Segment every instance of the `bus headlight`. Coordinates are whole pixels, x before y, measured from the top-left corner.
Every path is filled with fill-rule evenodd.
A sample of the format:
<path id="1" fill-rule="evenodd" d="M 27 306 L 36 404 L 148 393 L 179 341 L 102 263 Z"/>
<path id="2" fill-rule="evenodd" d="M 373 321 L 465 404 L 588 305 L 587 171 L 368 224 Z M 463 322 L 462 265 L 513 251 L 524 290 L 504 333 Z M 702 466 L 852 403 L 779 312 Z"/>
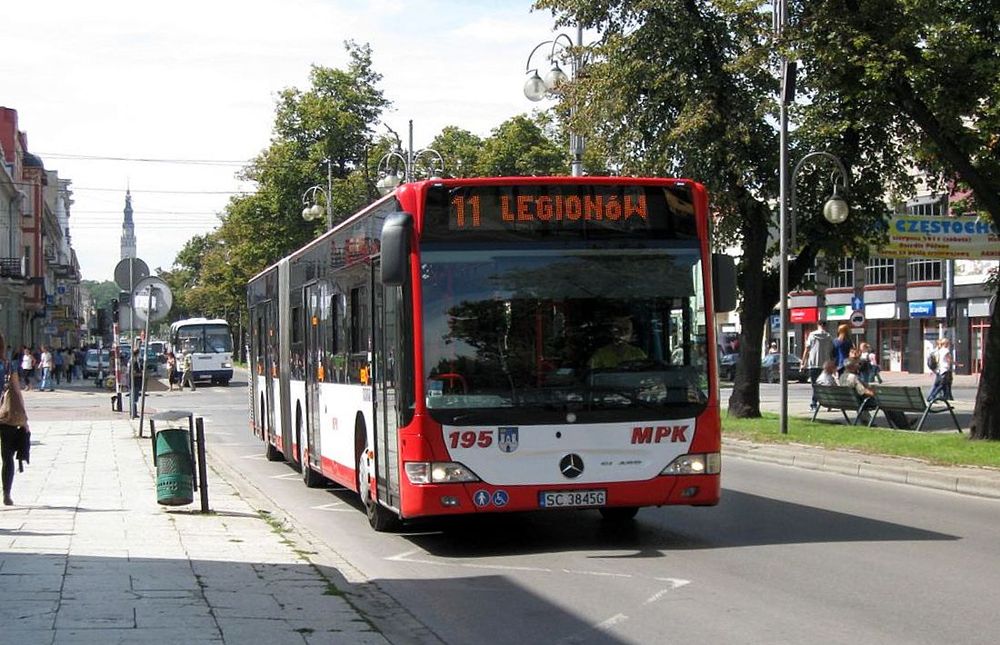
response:
<path id="1" fill-rule="evenodd" d="M 233 366 L 232 362 L 223 362 L 222 365 L 223 368 L 231 369 Z"/>
<path id="2" fill-rule="evenodd" d="M 679 456 L 668 465 L 660 474 L 663 475 L 682 475 L 719 474 L 721 471 L 721 457 L 720 453 L 707 453 L 705 454 L 688 454 Z"/>
<path id="3" fill-rule="evenodd" d="M 408 462 L 403 465 L 409 481 L 413 484 L 452 483 L 479 481 L 478 476 L 461 464 L 456 462 Z"/>

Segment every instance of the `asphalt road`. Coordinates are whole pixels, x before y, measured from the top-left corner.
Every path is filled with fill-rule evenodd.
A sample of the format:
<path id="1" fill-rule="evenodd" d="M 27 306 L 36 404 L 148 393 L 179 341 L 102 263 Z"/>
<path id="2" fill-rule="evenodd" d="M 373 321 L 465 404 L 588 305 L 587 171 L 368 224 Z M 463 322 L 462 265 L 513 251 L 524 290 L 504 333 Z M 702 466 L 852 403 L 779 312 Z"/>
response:
<path id="1" fill-rule="evenodd" d="M 280 511 L 331 548 L 446 643 L 650 643 L 673 642 L 756 643 L 994 643 L 1000 594 L 999 501 L 731 458 L 725 458 L 723 503 L 715 508 L 642 509 L 633 525 L 619 529 L 603 524 L 596 512 L 552 512 L 418 523 L 395 535 L 372 532 L 352 493 L 333 489 L 306 489 L 290 466 L 264 461 L 262 445 L 248 432 L 246 387 L 234 381 L 232 387 L 204 387 L 193 393 L 153 393 L 147 405 L 160 409 L 189 409 L 205 417 L 210 457 L 237 471 L 267 496 L 257 503 Z"/>

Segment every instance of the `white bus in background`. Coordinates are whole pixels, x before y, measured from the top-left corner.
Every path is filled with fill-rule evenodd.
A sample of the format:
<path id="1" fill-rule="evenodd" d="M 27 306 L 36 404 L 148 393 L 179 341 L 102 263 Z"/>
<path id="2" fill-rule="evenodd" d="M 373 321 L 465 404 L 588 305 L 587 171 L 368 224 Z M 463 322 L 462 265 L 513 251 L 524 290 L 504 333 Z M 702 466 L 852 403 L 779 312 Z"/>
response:
<path id="1" fill-rule="evenodd" d="M 194 380 L 207 380 L 227 386 L 233 375 L 233 343 L 229 324 L 223 319 L 192 318 L 173 322 L 170 329 L 170 344 L 178 362 L 178 371 L 184 352 L 190 352 L 192 357 L 193 376 Z"/>

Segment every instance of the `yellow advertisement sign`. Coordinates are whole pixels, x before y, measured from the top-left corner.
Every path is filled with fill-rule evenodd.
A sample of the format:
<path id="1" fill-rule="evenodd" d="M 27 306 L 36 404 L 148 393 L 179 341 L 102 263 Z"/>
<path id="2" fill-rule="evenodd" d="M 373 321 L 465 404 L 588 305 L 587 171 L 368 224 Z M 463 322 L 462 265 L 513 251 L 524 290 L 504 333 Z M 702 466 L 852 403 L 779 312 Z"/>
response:
<path id="1" fill-rule="evenodd" d="M 1000 258 L 1000 237 L 996 226 L 992 225 L 986 217 L 968 216 L 951 217 L 896 215 L 889 221 L 889 243 L 878 251 L 881 256 L 907 258 L 995 259 Z"/>

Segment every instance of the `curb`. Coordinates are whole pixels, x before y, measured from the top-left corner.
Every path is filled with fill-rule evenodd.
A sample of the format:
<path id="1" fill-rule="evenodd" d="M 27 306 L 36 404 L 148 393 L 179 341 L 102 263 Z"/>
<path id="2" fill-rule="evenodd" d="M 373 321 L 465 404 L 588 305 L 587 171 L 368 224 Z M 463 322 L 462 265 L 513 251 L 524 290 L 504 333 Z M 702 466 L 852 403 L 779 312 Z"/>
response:
<path id="1" fill-rule="evenodd" d="M 859 453 L 795 444 L 758 444 L 747 441 L 723 438 L 723 455 L 799 468 L 829 472 L 862 478 L 933 489 L 987 498 L 1000 499 L 1000 469 L 936 466 L 916 459 Z"/>
<path id="2" fill-rule="evenodd" d="M 209 467 L 216 475 L 227 482 L 249 506 L 281 523 L 292 546 L 303 560 L 314 567 L 318 573 L 343 592 L 349 604 L 362 616 L 391 644 L 441 645 L 445 642 L 394 598 L 385 592 L 372 580 L 323 540 L 285 513 L 279 510 L 279 505 L 247 477 L 221 460 L 214 457 L 210 442 L 206 441 Z"/>

